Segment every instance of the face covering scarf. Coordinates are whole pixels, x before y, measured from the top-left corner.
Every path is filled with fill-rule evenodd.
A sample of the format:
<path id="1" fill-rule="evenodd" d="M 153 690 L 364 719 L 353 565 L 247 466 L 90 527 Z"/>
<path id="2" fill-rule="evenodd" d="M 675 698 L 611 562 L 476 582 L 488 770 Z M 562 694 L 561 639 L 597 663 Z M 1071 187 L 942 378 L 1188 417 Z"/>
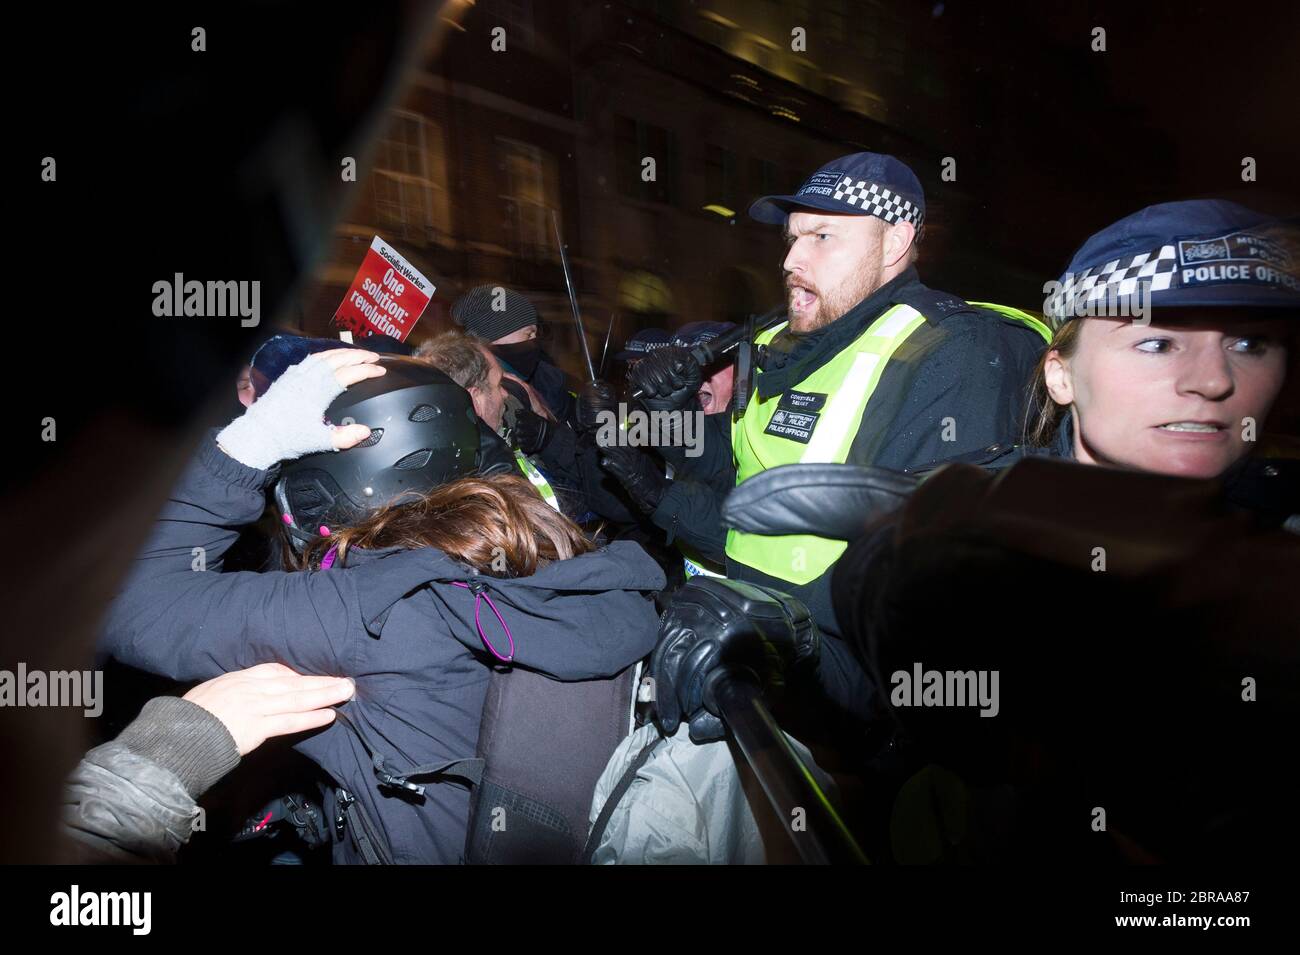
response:
<path id="1" fill-rule="evenodd" d="M 543 356 L 541 345 L 535 340 L 505 344 L 492 345 L 491 349 L 498 358 L 509 365 L 521 379 L 527 380 L 531 378 Z"/>

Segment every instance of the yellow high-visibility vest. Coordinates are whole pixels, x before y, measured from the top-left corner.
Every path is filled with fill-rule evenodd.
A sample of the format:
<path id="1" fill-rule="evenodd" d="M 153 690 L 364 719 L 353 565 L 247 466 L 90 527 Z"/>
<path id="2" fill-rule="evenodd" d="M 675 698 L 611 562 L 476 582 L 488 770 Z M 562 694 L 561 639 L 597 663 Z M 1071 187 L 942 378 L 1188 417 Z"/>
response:
<path id="1" fill-rule="evenodd" d="M 524 475 L 537 490 L 540 496 L 554 509 L 558 512 L 562 512 L 558 499 L 546 478 L 527 458 L 520 450 L 514 449 L 514 455 L 517 466 Z"/>
<path id="2" fill-rule="evenodd" d="M 796 463 L 845 463 L 867 406 L 892 355 L 925 320 L 921 312 L 905 304 L 895 304 L 871 323 L 853 342 L 823 366 L 784 393 L 761 399 L 756 388 L 741 420 L 732 426 L 732 443 L 738 483 L 769 468 Z M 821 576 L 846 549 L 847 543 L 808 535 L 762 536 L 731 530 L 727 534 L 726 552 L 729 557 L 773 577 L 804 586 Z M 1050 340 L 1051 330 L 1041 321 L 1017 309 L 989 303 L 971 303 L 1032 327 L 1046 340 Z M 756 344 L 768 345 L 785 326 L 784 322 L 756 336 Z"/>

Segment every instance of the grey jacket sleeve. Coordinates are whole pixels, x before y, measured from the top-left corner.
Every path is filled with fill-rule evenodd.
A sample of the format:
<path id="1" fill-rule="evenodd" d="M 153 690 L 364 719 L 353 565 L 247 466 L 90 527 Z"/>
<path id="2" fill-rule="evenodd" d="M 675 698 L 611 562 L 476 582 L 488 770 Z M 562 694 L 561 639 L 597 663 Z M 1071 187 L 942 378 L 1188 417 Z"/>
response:
<path id="1" fill-rule="evenodd" d="M 67 780 L 63 798 L 62 827 L 67 839 L 66 861 L 78 863 L 107 863 L 174 862 L 178 849 L 190 839 L 198 812 L 196 799 L 236 765 L 240 758 L 235 742 L 221 721 L 202 707 L 177 697 L 161 697 L 148 701 L 135 721 L 115 740 L 90 750 Z"/>

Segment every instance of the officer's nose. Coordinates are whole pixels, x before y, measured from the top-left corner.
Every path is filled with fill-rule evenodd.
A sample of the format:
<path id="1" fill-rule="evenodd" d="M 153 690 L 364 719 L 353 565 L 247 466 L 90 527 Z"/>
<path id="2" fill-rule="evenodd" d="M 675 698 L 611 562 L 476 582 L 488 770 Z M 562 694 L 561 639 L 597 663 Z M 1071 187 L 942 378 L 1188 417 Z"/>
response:
<path id="1" fill-rule="evenodd" d="M 803 272 L 805 267 L 805 258 L 801 239 L 795 239 L 790 245 L 783 263 L 783 270 L 786 274 Z"/>
<path id="2" fill-rule="evenodd" d="M 1220 333 L 1204 332 L 1193 337 L 1185 353 L 1186 357 L 1180 368 L 1177 378 L 1177 387 L 1180 394 L 1196 395 L 1209 400 L 1222 400 L 1234 391 L 1234 380 L 1229 357 L 1224 348 L 1223 337 Z"/>

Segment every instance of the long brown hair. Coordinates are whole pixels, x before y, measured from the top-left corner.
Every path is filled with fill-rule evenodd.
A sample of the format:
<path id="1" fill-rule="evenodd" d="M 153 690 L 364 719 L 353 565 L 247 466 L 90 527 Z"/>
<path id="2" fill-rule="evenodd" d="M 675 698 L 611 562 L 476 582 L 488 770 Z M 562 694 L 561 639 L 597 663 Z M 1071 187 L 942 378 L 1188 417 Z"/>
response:
<path id="1" fill-rule="evenodd" d="M 487 575 L 499 577 L 528 577 L 551 561 L 567 559 L 594 549 L 579 527 L 547 504 L 528 481 L 514 474 L 459 478 L 421 495 L 397 500 L 383 507 L 357 525 L 337 531 L 309 545 L 300 559 L 299 568 L 317 567 L 330 548 L 337 548 L 336 562 L 343 565 L 351 548 L 375 549 L 395 546 L 410 549 L 433 547 Z"/>
<path id="2" fill-rule="evenodd" d="M 1025 431 L 1025 442 L 1032 447 L 1045 447 L 1051 444 L 1062 422 L 1069 411 L 1069 406 L 1059 405 L 1052 398 L 1047 388 L 1046 375 L 1046 365 L 1053 353 L 1063 359 L 1069 360 L 1077 349 L 1082 319 L 1077 318 L 1066 319 L 1056 330 L 1051 342 L 1038 361 L 1031 380 L 1029 399 L 1027 403 L 1028 415 Z"/>

